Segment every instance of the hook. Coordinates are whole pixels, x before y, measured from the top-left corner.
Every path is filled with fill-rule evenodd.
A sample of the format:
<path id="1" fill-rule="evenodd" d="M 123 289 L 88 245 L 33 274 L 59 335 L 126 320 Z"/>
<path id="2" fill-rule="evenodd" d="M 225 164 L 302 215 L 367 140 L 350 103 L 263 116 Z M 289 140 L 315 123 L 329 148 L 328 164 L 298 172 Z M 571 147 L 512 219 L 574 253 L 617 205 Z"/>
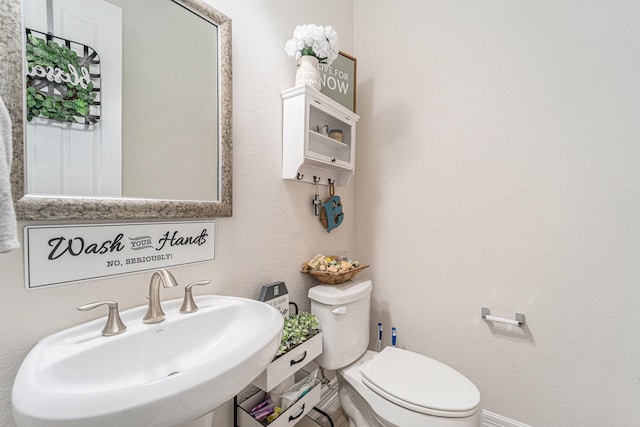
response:
<path id="1" fill-rule="evenodd" d="M 297 175 L 297 180 L 302 180 L 304 176 L 305 175 L 298 172 Z"/>
<path id="2" fill-rule="evenodd" d="M 332 186 L 333 185 L 335 184 L 335 180 L 333 180 L 330 178 L 328 178 L 328 185 Z"/>
<path id="3" fill-rule="evenodd" d="M 316 184 L 320 182 L 321 178 L 321 177 L 314 176 L 313 178 L 313 182 L 316 183 Z"/>

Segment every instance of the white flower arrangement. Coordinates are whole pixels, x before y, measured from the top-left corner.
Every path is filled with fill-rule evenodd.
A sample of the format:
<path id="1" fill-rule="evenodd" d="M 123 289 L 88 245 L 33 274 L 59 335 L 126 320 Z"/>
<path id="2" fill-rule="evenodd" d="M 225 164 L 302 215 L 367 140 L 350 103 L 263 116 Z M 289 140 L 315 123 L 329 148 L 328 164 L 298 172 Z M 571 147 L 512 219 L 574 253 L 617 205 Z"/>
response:
<path id="1" fill-rule="evenodd" d="M 330 65 L 338 56 L 338 35 L 334 28 L 330 26 L 322 26 L 311 24 L 305 25 L 297 25 L 294 31 L 293 38 L 287 41 L 285 45 L 285 50 L 288 55 L 297 60 L 302 56 L 309 55 L 318 58 L 319 62 Z"/>

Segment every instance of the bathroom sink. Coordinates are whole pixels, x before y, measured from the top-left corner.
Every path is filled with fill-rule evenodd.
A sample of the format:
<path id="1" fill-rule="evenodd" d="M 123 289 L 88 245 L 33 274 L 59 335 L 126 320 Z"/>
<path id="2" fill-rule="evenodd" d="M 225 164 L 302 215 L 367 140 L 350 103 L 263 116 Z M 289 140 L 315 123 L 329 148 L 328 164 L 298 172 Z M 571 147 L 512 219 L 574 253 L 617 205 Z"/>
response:
<path id="1" fill-rule="evenodd" d="M 128 329 L 123 334 L 109 337 L 102 336 L 101 331 L 106 321 L 104 317 L 56 333 L 44 339 L 33 348 L 22 363 L 15 380 L 12 395 L 13 413 L 18 426 L 93 426 L 174 426 L 202 416 L 229 400 L 252 382 L 273 359 L 280 341 L 283 319 L 279 311 L 264 303 L 242 298 L 206 295 L 195 297 L 199 310 L 188 314 L 179 314 L 181 299 L 162 302 L 167 320 L 156 324 L 142 323 L 147 305 L 122 311 L 121 316 Z"/>

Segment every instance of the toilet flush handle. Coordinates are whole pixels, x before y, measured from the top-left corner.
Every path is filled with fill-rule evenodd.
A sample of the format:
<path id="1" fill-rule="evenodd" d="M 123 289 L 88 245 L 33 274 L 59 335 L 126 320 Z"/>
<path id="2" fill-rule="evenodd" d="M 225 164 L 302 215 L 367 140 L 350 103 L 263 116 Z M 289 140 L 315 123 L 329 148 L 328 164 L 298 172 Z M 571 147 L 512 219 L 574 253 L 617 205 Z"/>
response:
<path id="1" fill-rule="evenodd" d="M 332 311 L 333 314 L 342 315 L 346 314 L 347 312 L 347 307 L 345 306 L 339 306 L 341 307 L 334 308 Z"/>

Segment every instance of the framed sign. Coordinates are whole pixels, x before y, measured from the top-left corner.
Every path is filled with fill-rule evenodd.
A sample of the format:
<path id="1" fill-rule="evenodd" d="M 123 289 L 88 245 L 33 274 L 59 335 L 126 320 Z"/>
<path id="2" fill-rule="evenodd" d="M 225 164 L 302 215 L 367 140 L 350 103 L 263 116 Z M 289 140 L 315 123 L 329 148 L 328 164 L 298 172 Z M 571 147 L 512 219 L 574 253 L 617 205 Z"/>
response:
<path id="1" fill-rule="evenodd" d="M 258 300 L 266 303 L 279 310 L 284 317 L 288 317 L 289 313 L 289 300 L 288 291 L 284 282 L 280 281 L 265 285 L 262 286 Z"/>
<path id="2" fill-rule="evenodd" d="M 25 288 L 31 289 L 97 279 L 113 276 L 153 270 L 160 268 L 212 261 L 215 259 L 215 237 L 216 225 L 214 221 L 186 221 L 180 222 L 126 223 L 126 224 L 27 226 L 24 230 Z"/>
<path id="3" fill-rule="evenodd" d="M 357 62 L 356 58 L 340 51 L 338 56 L 331 65 L 323 64 L 318 65 L 321 74 L 322 82 L 322 87 L 321 92 L 350 110 L 356 113 L 356 84 Z"/>

